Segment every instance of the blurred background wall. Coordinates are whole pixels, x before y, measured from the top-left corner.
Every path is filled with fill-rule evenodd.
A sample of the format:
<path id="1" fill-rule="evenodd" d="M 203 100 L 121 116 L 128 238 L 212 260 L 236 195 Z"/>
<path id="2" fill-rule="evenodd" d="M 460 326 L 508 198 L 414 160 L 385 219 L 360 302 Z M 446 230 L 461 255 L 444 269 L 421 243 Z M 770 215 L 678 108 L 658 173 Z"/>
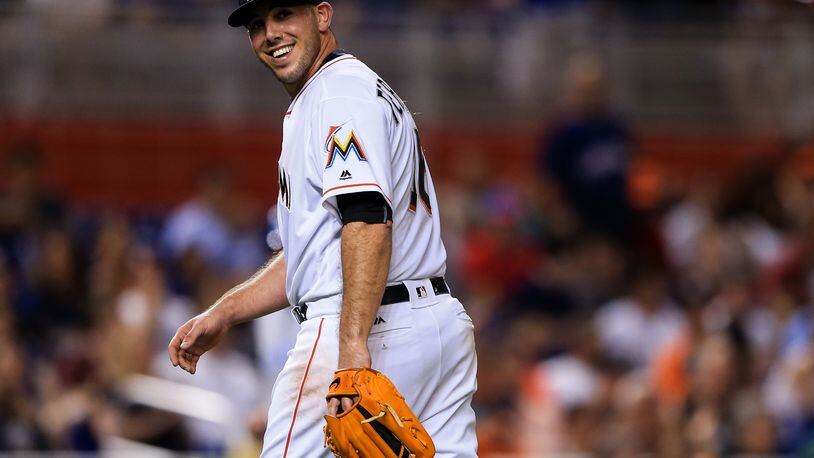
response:
<path id="1" fill-rule="evenodd" d="M 814 10 L 808 1 L 778 0 L 484 0 L 478 1 L 336 0 L 334 27 L 342 47 L 362 59 L 394 87 L 416 115 L 441 203 L 452 287 L 475 319 L 481 368 L 477 401 L 482 456 L 637 455 L 802 455 L 814 451 L 814 70 Z M 276 244 L 273 219 L 282 116 L 289 100 L 273 76 L 254 60 L 244 31 L 224 24 L 233 2 L 209 0 L 0 0 L 0 451 L 145 453 L 149 456 L 188 451 L 217 456 L 257 453 L 271 386 L 297 328 L 286 312 L 241 327 L 188 378 L 170 366 L 163 349 L 177 326 L 263 264 Z"/>

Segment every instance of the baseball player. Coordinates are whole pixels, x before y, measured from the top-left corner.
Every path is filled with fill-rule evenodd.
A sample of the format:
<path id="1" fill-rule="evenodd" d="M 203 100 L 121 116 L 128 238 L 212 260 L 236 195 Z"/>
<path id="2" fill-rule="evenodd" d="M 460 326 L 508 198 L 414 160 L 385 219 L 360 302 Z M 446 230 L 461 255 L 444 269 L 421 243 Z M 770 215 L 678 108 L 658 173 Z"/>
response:
<path id="1" fill-rule="evenodd" d="M 167 348 L 172 363 L 193 374 L 200 356 L 214 346 L 231 326 L 291 306 L 299 327 L 296 343 L 274 385 L 262 457 L 319 457 L 331 454 L 324 448 L 323 415 L 338 415 L 353 407 L 354 396 L 326 401 L 326 393 L 337 368 L 373 368 L 390 378 L 432 438 L 438 457 L 476 457 L 475 416 L 470 403 L 476 388 L 476 361 L 472 322 L 460 302 L 452 296 L 444 279 L 446 255 L 440 236 L 439 207 L 414 120 L 401 98 L 374 72 L 352 55 L 340 50 L 330 27 L 334 9 L 327 1 L 239 0 L 239 6 L 228 19 L 230 26 L 246 28 L 255 54 L 283 85 L 292 100 L 283 120 L 283 140 L 279 163 L 278 227 L 284 250 L 248 280 L 229 291 L 210 308 L 181 326 Z"/>

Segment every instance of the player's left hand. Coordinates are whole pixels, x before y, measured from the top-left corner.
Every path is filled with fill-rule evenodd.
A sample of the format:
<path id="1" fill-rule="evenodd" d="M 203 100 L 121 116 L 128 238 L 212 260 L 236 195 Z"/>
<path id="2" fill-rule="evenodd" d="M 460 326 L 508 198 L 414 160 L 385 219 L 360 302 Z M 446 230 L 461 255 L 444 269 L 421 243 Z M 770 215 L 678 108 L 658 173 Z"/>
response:
<path id="1" fill-rule="evenodd" d="M 366 340 L 355 344 L 346 344 L 341 346 L 338 367 L 339 369 L 350 368 L 370 368 L 372 363 Z M 340 412 L 346 411 L 352 408 L 358 397 L 342 397 L 331 399 L 328 403 L 328 413 L 332 416 L 336 416 Z"/>
<path id="2" fill-rule="evenodd" d="M 353 396 L 359 400 L 339 417 L 325 415 L 326 426 L 323 428 L 325 444 L 336 457 L 398 457 L 409 456 L 419 458 L 430 458 L 435 456 L 435 448 L 431 437 L 392 382 L 383 373 L 367 368 L 363 369 L 352 368 L 336 371 L 326 398 L 329 402 L 340 396 Z"/>

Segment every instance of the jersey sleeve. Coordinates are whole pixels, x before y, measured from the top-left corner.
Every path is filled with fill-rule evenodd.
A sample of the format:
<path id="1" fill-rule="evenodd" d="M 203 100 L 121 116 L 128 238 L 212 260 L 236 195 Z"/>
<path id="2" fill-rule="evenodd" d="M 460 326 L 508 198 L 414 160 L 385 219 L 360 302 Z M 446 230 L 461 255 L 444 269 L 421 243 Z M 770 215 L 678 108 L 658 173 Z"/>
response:
<path id="1" fill-rule="evenodd" d="M 336 196 L 361 192 L 376 192 L 382 195 L 387 204 L 392 208 L 391 163 L 391 151 L 387 118 L 380 105 L 374 102 L 352 97 L 337 97 L 322 102 L 320 118 L 318 129 L 322 137 L 322 164 L 323 184 L 322 189 L 323 203 L 327 203 L 336 209 Z"/>

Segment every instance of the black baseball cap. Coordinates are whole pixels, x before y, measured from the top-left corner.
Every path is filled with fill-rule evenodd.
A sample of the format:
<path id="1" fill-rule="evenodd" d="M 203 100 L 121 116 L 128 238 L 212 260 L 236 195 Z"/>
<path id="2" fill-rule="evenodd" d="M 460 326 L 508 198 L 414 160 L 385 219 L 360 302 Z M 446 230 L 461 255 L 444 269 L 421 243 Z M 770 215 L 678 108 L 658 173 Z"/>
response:
<path id="1" fill-rule="evenodd" d="M 317 5 L 325 0 L 238 0 L 238 8 L 231 13 L 228 19 L 228 24 L 233 27 L 240 27 L 245 25 L 248 21 L 252 8 L 259 3 L 271 3 L 275 6 L 290 6 L 302 4 L 306 4 Z"/>

